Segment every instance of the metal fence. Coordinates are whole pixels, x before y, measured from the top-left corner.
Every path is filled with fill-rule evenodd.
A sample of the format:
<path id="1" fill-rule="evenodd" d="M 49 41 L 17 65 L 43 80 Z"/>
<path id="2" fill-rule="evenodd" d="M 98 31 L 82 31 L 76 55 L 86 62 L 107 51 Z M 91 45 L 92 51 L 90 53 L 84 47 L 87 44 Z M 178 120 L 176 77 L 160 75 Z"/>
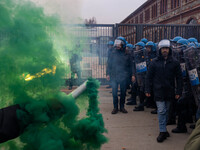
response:
<path id="1" fill-rule="evenodd" d="M 149 41 L 158 42 L 163 39 L 171 39 L 177 36 L 181 36 L 184 38 L 188 38 L 192 37 L 197 38 L 200 42 L 200 25 L 176 25 L 146 24 L 117 24 L 113 25 L 107 24 L 109 25 L 103 24 L 94 24 L 92 25 L 87 25 L 76 30 L 76 34 L 87 39 L 87 41 L 85 44 L 89 45 L 87 50 L 83 50 L 82 59 L 83 57 L 82 64 L 82 78 L 86 78 L 90 76 L 99 79 L 101 82 L 101 84 L 106 84 L 106 71 L 107 53 L 108 49 L 107 44 L 109 40 L 114 40 L 116 37 L 121 36 L 125 37 L 129 43 L 134 44 L 138 42 L 143 38 L 147 38 Z"/>
<path id="2" fill-rule="evenodd" d="M 84 44 L 82 51 L 81 72 L 82 79 L 87 79 L 85 78 L 92 77 L 98 79 L 101 83 L 102 84 L 106 84 L 106 71 L 107 59 L 108 47 L 107 45 L 110 40 L 114 40 L 115 37 L 114 32 L 114 25 L 112 25 L 106 24 L 108 25 L 100 24 L 96 24 L 94 25 L 77 25 L 73 27 L 72 28 L 73 32 L 75 36 L 81 39 L 85 39 L 83 44 Z"/>
<path id="3" fill-rule="evenodd" d="M 128 42 L 134 44 L 138 42 L 143 38 L 147 38 L 149 41 L 158 42 L 163 39 L 171 39 L 175 37 L 176 36 L 180 36 L 187 39 L 191 37 L 197 38 L 199 42 L 200 38 L 200 25 L 170 25 L 152 24 L 116 24 L 116 35 L 118 36 L 122 36 L 126 38 Z"/>

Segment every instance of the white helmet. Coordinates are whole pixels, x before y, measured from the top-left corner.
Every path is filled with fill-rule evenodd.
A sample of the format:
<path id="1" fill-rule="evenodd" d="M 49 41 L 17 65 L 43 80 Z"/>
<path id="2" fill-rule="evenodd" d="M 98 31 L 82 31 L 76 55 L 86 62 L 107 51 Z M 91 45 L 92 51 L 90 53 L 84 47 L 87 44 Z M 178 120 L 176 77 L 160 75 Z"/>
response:
<path id="1" fill-rule="evenodd" d="M 164 39 L 160 41 L 158 45 L 159 50 L 160 49 L 165 47 L 170 48 L 171 48 L 170 41 L 168 39 Z"/>

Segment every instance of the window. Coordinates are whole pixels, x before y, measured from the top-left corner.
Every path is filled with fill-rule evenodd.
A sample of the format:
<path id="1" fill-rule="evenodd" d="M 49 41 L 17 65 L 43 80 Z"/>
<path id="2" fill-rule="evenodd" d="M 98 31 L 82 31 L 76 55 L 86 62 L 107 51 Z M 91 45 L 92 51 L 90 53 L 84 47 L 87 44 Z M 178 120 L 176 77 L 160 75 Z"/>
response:
<path id="1" fill-rule="evenodd" d="M 133 20 L 132 18 L 131 23 L 134 23 L 134 19 Z"/>
<path id="2" fill-rule="evenodd" d="M 140 23 L 143 23 L 143 13 L 141 13 L 140 16 Z"/>
<path id="3" fill-rule="evenodd" d="M 192 24 L 190 25 L 197 24 L 198 24 L 197 20 L 193 18 L 189 19 L 187 22 L 187 24 Z"/>
<path id="4" fill-rule="evenodd" d="M 138 15 L 135 19 L 135 23 L 138 24 Z"/>
<path id="5" fill-rule="evenodd" d="M 171 9 L 172 9 L 176 8 L 180 6 L 180 0 L 171 0 Z M 187 2 L 188 0 L 185 1 Z"/>
<path id="6" fill-rule="evenodd" d="M 160 14 L 162 14 L 166 12 L 167 12 L 168 1 L 166 0 L 161 0 L 160 3 Z"/>
<path id="7" fill-rule="evenodd" d="M 150 9 L 148 8 L 145 12 L 145 22 L 149 21 L 150 19 Z"/>
<path id="8" fill-rule="evenodd" d="M 152 8 L 152 19 L 157 17 L 157 3 L 153 5 Z"/>

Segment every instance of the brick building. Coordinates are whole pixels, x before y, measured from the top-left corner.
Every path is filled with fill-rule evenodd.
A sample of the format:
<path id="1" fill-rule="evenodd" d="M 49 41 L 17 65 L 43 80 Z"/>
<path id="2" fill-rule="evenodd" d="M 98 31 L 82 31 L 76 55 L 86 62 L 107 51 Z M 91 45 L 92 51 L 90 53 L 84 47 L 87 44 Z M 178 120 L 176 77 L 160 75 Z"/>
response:
<path id="1" fill-rule="evenodd" d="M 200 0 L 148 0 L 136 10 L 123 20 L 121 23 L 126 24 L 200 24 Z"/>

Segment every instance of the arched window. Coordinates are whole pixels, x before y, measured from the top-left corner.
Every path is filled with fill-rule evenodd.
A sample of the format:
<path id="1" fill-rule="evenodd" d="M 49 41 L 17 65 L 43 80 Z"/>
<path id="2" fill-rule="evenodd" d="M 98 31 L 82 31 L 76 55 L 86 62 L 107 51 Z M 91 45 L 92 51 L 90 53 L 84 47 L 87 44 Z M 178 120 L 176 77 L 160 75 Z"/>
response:
<path id="1" fill-rule="evenodd" d="M 187 22 L 186 24 L 192 24 L 190 25 L 194 24 L 198 24 L 197 20 L 193 18 L 190 18 Z"/>

